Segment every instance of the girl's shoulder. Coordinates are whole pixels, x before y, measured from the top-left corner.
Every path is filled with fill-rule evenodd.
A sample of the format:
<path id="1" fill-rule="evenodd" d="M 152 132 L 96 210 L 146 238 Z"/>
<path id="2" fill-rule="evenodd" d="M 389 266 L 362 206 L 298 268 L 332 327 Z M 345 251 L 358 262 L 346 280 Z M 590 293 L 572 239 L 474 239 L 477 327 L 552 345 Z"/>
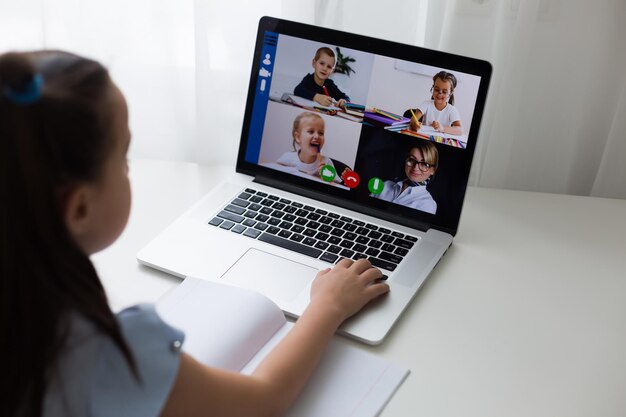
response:
<path id="1" fill-rule="evenodd" d="M 182 333 L 163 322 L 152 305 L 139 305 L 123 311 L 116 316 L 125 340 L 132 354 L 137 371 L 137 377 L 132 371 L 116 343 L 103 333 L 89 320 L 77 313 L 71 314 L 68 324 L 68 334 L 44 401 L 44 416 L 83 415 L 85 410 L 91 410 L 97 415 L 152 415 L 157 416 L 169 393 L 178 369 L 180 350 L 184 337 Z"/>

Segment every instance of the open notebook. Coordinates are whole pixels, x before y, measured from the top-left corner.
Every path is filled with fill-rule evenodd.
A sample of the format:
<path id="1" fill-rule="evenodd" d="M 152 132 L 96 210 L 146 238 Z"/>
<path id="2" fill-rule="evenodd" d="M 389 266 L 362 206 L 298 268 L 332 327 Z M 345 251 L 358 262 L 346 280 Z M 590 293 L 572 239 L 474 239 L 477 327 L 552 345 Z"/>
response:
<path id="1" fill-rule="evenodd" d="M 157 310 L 165 321 L 185 332 L 183 350 L 204 364 L 247 374 L 251 374 L 261 361 L 292 327 L 293 323 L 287 322 L 281 310 L 267 298 L 253 291 L 189 277 L 157 302 Z M 329 345 L 318 367 L 294 406 L 288 411 L 287 416 L 300 417 L 317 417 L 374 416 L 378 414 L 409 373 L 407 369 L 348 345 L 345 340 L 334 339 Z"/>

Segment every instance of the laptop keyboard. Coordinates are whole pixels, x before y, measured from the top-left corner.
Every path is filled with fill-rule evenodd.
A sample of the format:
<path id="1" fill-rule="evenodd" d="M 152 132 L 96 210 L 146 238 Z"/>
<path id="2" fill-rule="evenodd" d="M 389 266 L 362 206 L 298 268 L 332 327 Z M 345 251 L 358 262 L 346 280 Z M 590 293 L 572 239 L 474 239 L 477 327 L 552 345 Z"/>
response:
<path id="1" fill-rule="evenodd" d="M 389 271 L 393 271 L 416 242 L 418 238 L 315 207 L 252 189 L 247 188 L 220 211 L 214 218 L 209 221 L 210 225 L 217 227 L 328 262 L 332 264 L 343 258 L 357 259 L 366 258 L 376 267 Z"/>

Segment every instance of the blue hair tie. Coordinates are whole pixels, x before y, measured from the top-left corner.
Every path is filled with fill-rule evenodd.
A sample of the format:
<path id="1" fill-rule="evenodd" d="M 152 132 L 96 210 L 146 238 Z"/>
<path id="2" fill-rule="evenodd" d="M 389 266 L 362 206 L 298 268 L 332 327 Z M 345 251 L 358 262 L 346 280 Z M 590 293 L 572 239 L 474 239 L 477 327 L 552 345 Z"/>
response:
<path id="1" fill-rule="evenodd" d="M 20 105 L 29 105 L 38 101 L 42 94 L 43 80 L 43 76 L 40 74 L 35 74 L 30 81 L 26 83 L 18 90 L 8 87 L 4 89 L 4 96 L 14 103 Z"/>

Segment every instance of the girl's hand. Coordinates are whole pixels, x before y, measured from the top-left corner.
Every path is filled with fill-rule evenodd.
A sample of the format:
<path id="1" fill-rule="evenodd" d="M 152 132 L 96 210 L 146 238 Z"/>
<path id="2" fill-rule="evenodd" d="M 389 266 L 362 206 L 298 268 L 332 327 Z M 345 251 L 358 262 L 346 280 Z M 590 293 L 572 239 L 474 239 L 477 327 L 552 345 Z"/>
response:
<path id="1" fill-rule="evenodd" d="M 335 104 L 337 107 L 344 108 L 346 101 L 344 99 L 341 99 Z"/>
<path id="2" fill-rule="evenodd" d="M 413 116 L 410 120 L 410 124 L 409 126 L 410 130 L 417 131 L 422 128 L 422 123 L 414 117 Z"/>
<path id="3" fill-rule="evenodd" d="M 323 94 L 315 94 L 313 100 L 323 106 L 331 106 L 333 102 L 332 98 Z"/>
<path id="4" fill-rule="evenodd" d="M 321 308 L 336 313 L 338 318 L 341 322 L 357 312 L 370 301 L 388 292 L 390 287 L 385 283 L 379 281 L 383 274 L 379 269 L 372 267 L 371 263 L 365 259 L 354 261 L 347 259 L 342 259 L 332 269 L 328 268 L 319 272 L 312 284 L 310 308 Z"/>
<path id="5" fill-rule="evenodd" d="M 443 128 L 441 124 L 437 121 L 433 121 L 432 124 L 432 126 L 436 131 L 443 132 Z"/>

